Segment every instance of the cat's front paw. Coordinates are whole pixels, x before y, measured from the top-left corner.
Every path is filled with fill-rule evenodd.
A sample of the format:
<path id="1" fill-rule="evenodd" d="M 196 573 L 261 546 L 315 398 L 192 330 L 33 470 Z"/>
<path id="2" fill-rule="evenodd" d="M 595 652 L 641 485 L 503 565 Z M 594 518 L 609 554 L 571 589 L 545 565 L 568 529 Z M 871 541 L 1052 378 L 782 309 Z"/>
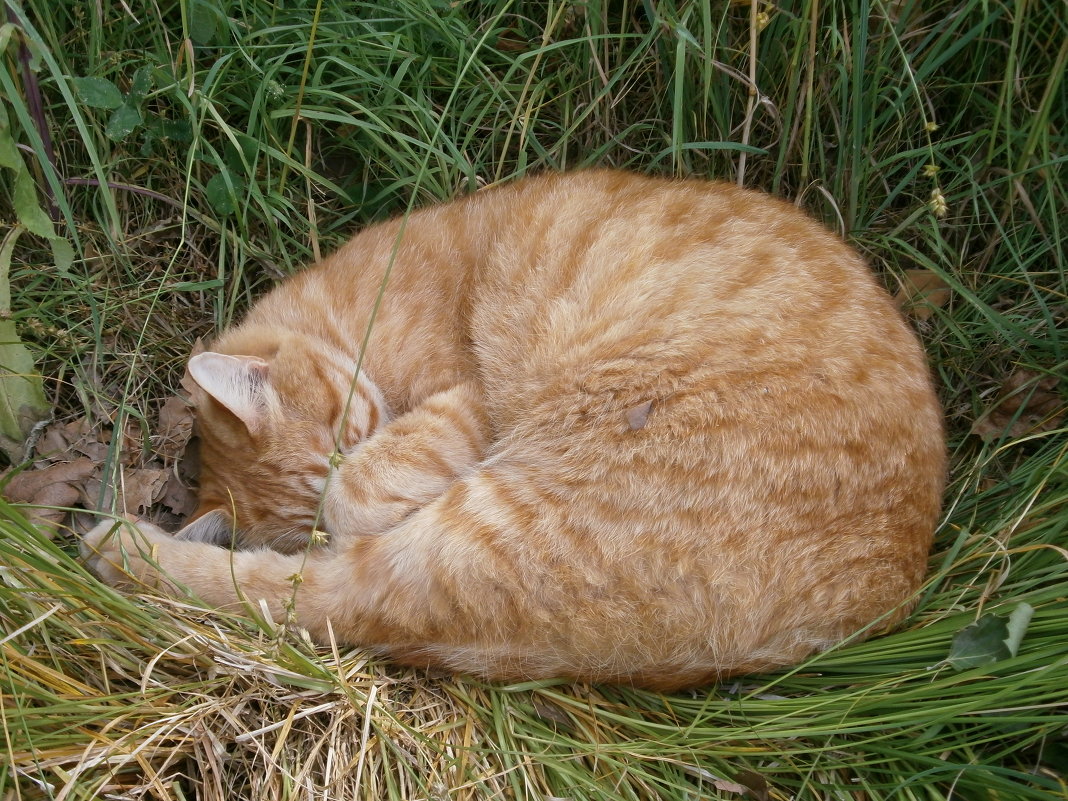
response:
<path id="1" fill-rule="evenodd" d="M 122 519 L 109 518 L 98 524 L 83 537 L 80 544 L 81 555 L 92 572 L 105 582 L 113 586 L 157 585 L 159 581 L 158 561 L 160 549 L 174 540 L 171 536 L 155 525 L 132 518 Z"/>

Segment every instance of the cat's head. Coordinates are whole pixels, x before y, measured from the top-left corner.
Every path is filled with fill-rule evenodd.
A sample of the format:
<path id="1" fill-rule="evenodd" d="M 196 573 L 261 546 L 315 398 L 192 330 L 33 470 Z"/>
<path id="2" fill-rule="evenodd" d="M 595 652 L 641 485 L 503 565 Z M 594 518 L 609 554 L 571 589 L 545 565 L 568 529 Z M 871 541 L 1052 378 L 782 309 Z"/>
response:
<path id="1" fill-rule="evenodd" d="M 219 543 L 234 541 L 242 547 L 264 546 L 289 553 L 304 548 L 318 523 L 318 512 L 332 453 L 349 451 L 389 418 L 382 394 L 347 355 L 321 341 L 265 330 L 255 330 L 222 339 L 218 350 L 194 354 L 189 363 L 187 384 L 195 408 L 201 455 L 199 507 L 192 522 L 178 534 L 183 538 Z"/>

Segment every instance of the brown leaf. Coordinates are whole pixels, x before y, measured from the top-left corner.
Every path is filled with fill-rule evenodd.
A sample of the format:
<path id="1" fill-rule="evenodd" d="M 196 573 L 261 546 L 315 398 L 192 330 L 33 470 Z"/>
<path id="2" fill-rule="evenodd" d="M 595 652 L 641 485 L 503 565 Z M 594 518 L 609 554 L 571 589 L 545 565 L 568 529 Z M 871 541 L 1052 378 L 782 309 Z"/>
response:
<path id="1" fill-rule="evenodd" d="M 899 282 L 900 288 L 893 298 L 903 312 L 919 320 L 926 320 L 931 317 L 935 309 L 944 306 L 951 297 L 951 288 L 938 274 L 926 269 L 912 269 L 904 271 L 904 278 Z"/>
<path id="2" fill-rule="evenodd" d="M 13 476 L 4 489 L 5 496 L 13 502 L 33 505 L 37 507 L 71 507 L 77 504 L 82 496 L 82 488 L 98 467 L 92 459 L 81 457 L 68 462 L 58 462 L 42 469 L 25 471 Z M 53 536 L 66 515 L 66 511 L 59 509 L 33 508 L 27 510 L 27 516 Z"/>
<path id="3" fill-rule="evenodd" d="M 194 417 L 192 409 L 184 400 L 176 396 L 168 399 L 160 409 L 156 436 L 153 437 L 154 449 L 167 464 L 182 457 L 192 436 Z"/>
<path id="4" fill-rule="evenodd" d="M 748 789 L 751 798 L 755 799 L 755 801 L 769 801 L 770 795 L 769 787 L 765 778 L 757 772 L 750 770 L 742 770 L 736 774 L 734 778 Z"/>
<path id="5" fill-rule="evenodd" d="M 1062 425 L 1065 415 L 1065 402 L 1059 391 L 1060 383 L 1059 377 L 1020 368 L 1007 377 L 994 403 L 973 423 L 972 432 L 989 442 L 1003 437 L 1018 438 L 1031 434 L 1054 430 Z"/>
<path id="6" fill-rule="evenodd" d="M 158 424 L 153 430 L 152 451 L 146 453 L 143 447 L 144 428 L 139 421 L 129 419 L 123 432 L 95 425 L 86 417 L 49 426 L 37 444 L 36 470 L 29 470 L 12 477 L 6 494 L 17 502 L 42 506 L 84 507 L 89 509 L 114 508 L 134 514 L 150 513 L 170 525 L 179 523 L 195 511 L 197 504 L 196 495 L 189 488 L 197 471 L 196 449 L 190 447 L 193 425 L 192 413 L 184 401 L 176 397 L 167 401 L 161 409 Z M 116 436 L 122 436 L 122 454 L 120 471 L 105 488 L 102 474 L 111 441 Z M 26 514 L 52 534 L 66 521 L 66 513 L 49 509 L 28 509 Z M 74 530 L 83 529 L 88 522 L 75 517 Z M 118 488 L 117 500 L 111 484 Z"/>
<path id="7" fill-rule="evenodd" d="M 159 501 L 173 513 L 181 518 L 185 518 L 192 514 L 197 508 L 197 499 L 195 494 L 184 484 L 173 470 L 169 469 L 163 491 Z"/>
<path id="8" fill-rule="evenodd" d="M 123 512 L 137 514 L 148 509 L 163 496 L 169 470 L 154 468 L 134 468 L 126 467 L 106 488 L 99 477 L 95 476 L 86 482 L 84 503 L 89 508 L 97 508 L 98 504 L 104 509 L 115 508 Z M 112 494 L 112 485 L 115 489 L 117 494 Z"/>
<path id="9" fill-rule="evenodd" d="M 132 513 L 139 513 L 148 509 L 157 500 L 162 496 L 166 484 L 168 471 L 162 469 L 142 468 L 134 468 L 123 470 L 120 486 L 122 501 L 120 508 Z"/>
<path id="10" fill-rule="evenodd" d="M 84 416 L 75 420 L 63 423 L 57 422 L 50 425 L 37 443 L 36 450 L 38 457 L 52 462 L 59 461 L 70 461 L 72 454 L 76 453 L 96 461 L 102 461 L 107 457 L 108 446 L 101 441 L 98 433 L 91 424 L 88 418 Z"/>
<path id="11" fill-rule="evenodd" d="M 574 723 L 571 718 L 565 710 L 557 704 L 535 695 L 532 699 L 533 707 L 536 714 L 543 720 L 549 721 L 563 726 L 572 727 Z"/>
<path id="12" fill-rule="evenodd" d="M 744 794 L 748 793 L 749 789 L 747 786 L 737 783 L 719 779 L 713 780 L 713 786 L 720 791 L 735 794 Z"/>
<path id="13" fill-rule="evenodd" d="M 144 436 L 145 432 L 140 420 L 128 416 L 125 421 L 120 453 L 123 464 L 132 467 L 139 467 L 143 466 L 147 455 L 144 448 Z"/>

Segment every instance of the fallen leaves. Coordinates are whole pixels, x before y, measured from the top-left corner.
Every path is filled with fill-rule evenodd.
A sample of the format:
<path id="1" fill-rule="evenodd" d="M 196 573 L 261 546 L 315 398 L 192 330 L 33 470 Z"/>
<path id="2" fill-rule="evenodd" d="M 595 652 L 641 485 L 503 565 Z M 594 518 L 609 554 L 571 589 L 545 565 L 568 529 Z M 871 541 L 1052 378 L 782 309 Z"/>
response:
<path id="1" fill-rule="evenodd" d="M 194 417 L 188 404 L 179 397 L 170 397 L 162 406 L 159 413 L 157 434 L 153 444 L 156 452 L 166 460 L 176 460 L 182 457 L 192 436 Z"/>
<path id="2" fill-rule="evenodd" d="M 722 792 L 744 795 L 757 801 L 767 801 L 770 797 L 769 787 L 766 780 L 754 771 L 742 770 L 734 777 L 736 781 L 730 781 L 718 779 L 713 781 L 713 786 Z"/>
<path id="3" fill-rule="evenodd" d="M 144 426 L 129 419 L 123 427 L 119 442 L 115 442 L 114 426 L 92 422 L 86 417 L 51 424 L 37 441 L 33 465 L 18 472 L 10 471 L 0 478 L 0 490 L 9 501 L 26 505 L 26 514 L 45 530 L 55 534 L 64 524 L 71 508 L 97 509 L 111 507 L 134 514 L 150 513 L 158 522 L 179 523 L 195 510 L 195 496 L 189 487 L 192 459 L 186 459 L 193 432 L 193 412 L 181 398 L 171 397 L 160 409 L 154 435 L 146 439 Z"/>
<path id="4" fill-rule="evenodd" d="M 1060 392 L 1061 380 L 1056 376 L 1021 368 L 1012 372 L 1004 381 L 994 401 L 980 416 L 972 426 L 972 432 L 989 442 L 1003 438 L 1016 439 L 1027 435 L 1054 430 L 1061 426 L 1065 418 L 1066 408 L 1065 400 Z"/>
<path id="5" fill-rule="evenodd" d="M 66 508 L 83 504 L 85 497 L 83 489 L 99 470 L 99 464 L 86 457 L 78 457 L 70 461 L 51 464 L 41 469 L 24 471 L 13 475 L 3 488 L 3 495 L 11 501 L 33 505 L 26 510 L 30 520 L 45 530 L 54 533 L 61 524 L 67 513 Z"/>
<path id="6" fill-rule="evenodd" d="M 926 269 L 912 269 L 904 271 L 904 276 L 899 282 L 899 288 L 893 299 L 904 313 L 918 320 L 926 321 L 940 308 L 948 302 L 951 296 L 951 288 L 938 274 Z"/>

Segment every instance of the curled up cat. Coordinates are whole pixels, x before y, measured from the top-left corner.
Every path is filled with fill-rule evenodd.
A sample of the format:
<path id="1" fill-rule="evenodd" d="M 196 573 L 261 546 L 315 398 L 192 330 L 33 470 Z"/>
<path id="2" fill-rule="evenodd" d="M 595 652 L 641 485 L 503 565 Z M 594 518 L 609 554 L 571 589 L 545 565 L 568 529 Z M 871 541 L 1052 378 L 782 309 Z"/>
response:
<path id="1" fill-rule="evenodd" d="M 401 663 L 502 680 L 567 677 L 668 690 L 793 664 L 846 638 L 886 630 L 908 615 L 923 577 L 944 483 L 945 451 L 941 415 L 920 345 L 861 259 L 845 243 L 787 203 L 730 185 L 599 170 L 523 179 L 365 229 L 329 258 L 279 285 L 189 364 L 202 456 L 198 513 L 175 536 L 147 523 L 104 521 L 85 537 L 82 551 L 99 577 L 133 591 L 191 593 L 213 607 L 288 616 L 315 639 L 367 647 Z M 386 272 L 389 278 L 361 360 L 365 334 Z"/>

